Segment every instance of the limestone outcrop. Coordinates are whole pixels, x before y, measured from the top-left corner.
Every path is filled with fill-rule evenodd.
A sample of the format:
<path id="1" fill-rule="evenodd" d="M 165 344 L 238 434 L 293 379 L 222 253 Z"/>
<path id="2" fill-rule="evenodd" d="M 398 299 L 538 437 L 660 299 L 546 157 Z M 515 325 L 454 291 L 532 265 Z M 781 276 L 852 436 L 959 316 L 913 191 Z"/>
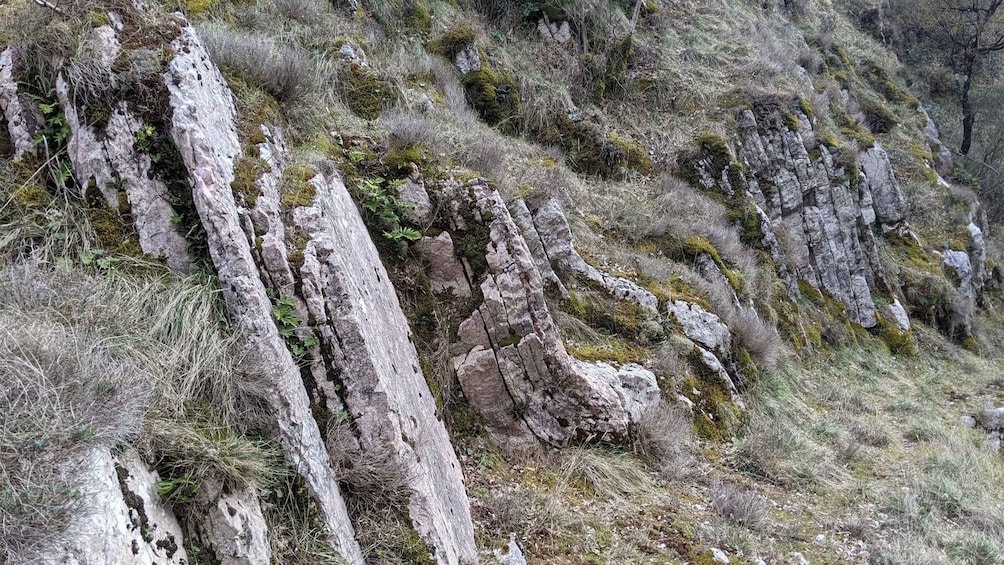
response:
<path id="1" fill-rule="evenodd" d="M 20 92 L 15 75 L 15 66 L 19 57 L 18 52 L 12 48 L 6 48 L 0 54 L 0 111 L 2 111 L 0 122 L 8 134 L 12 148 L 12 159 L 19 160 L 36 153 L 36 149 L 33 139 L 40 120 L 39 116 L 33 111 L 27 94 Z"/>
<path id="2" fill-rule="evenodd" d="M 655 375 L 640 366 L 629 364 L 617 368 L 604 363 L 591 364 L 572 359 L 565 349 L 544 299 L 542 278 L 525 240 L 500 195 L 482 181 L 473 181 L 469 186 L 454 186 L 448 197 L 455 204 L 454 227 L 466 229 L 469 222 L 485 222 L 491 234 L 486 244 L 487 267 L 479 286 L 484 301 L 460 327 L 457 342 L 451 346 L 454 367 L 467 399 L 484 417 L 491 433 L 497 440 L 507 443 L 529 443 L 539 440 L 557 447 L 584 440 L 617 441 L 626 439 L 631 425 L 659 396 Z M 460 213 L 465 198 L 472 199 L 473 210 L 466 214 Z M 477 281 L 480 274 L 472 272 L 469 279 Z"/>
<path id="3" fill-rule="evenodd" d="M 183 545 L 182 529 L 170 505 L 162 501 L 158 494 L 159 477 L 148 469 L 137 453 L 131 449 L 116 456 L 104 447 L 93 451 L 77 482 L 86 502 L 83 515 L 79 516 L 73 528 L 73 537 L 45 554 L 37 556 L 37 563 L 47 564 L 92 565 L 102 563 L 155 563 L 165 565 L 187 565 L 188 557 Z"/>
<path id="4" fill-rule="evenodd" d="M 860 155 L 860 172 L 856 176 L 823 145 L 810 153 L 800 132 L 792 129 L 780 111 L 773 109 L 756 114 L 751 110 L 742 110 L 738 117 L 737 158 L 750 170 L 743 179 L 757 206 L 766 213 L 772 230 L 785 235 L 785 253 L 774 258 L 776 264 L 784 264 L 789 275 L 789 287 L 794 290 L 796 281 L 805 281 L 844 303 L 851 320 L 867 328 L 875 326 L 877 322 L 873 290 L 888 288 L 878 255 L 874 231 L 877 223 L 894 224 L 905 220 L 906 203 L 884 151 L 878 143 Z M 805 115 L 797 114 L 800 129 L 812 132 L 811 122 Z"/>

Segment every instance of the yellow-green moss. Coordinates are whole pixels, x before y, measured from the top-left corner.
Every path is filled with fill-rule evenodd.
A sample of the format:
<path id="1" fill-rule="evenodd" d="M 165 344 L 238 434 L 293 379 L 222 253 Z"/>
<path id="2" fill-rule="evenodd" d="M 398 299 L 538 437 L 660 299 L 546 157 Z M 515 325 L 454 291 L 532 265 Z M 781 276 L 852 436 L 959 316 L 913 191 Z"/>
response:
<path id="1" fill-rule="evenodd" d="M 215 8 L 219 5 L 220 0 L 184 0 L 184 4 L 185 12 L 190 15 L 202 15 Z"/>
<path id="2" fill-rule="evenodd" d="M 411 166 L 413 163 L 420 166 L 425 162 L 425 156 L 420 148 L 412 146 L 390 151 L 382 159 L 383 164 L 387 167 L 389 176 L 394 177 L 400 177 L 409 175 L 412 171 Z"/>
<path id="3" fill-rule="evenodd" d="M 902 331 L 898 325 L 894 320 L 887 319 L 880 314 L 876 314 L 878 323 L 876 327 L 878 339 L 886 346 L 890 353 L 911 356 L 917 356 L 916 343 L 910 331 Z"/>
<path id="4" fill-rule="evenodd" d="M 369 120 L 376 119 L 382 110 L 389 106 L 396 98 L 392 86 L 379 78 L 371 71 L 357 64 L 353 63 L 348 66 L 345 72 L 344 88 L 347 104 L 354 113 L 363 118 Z"/>
<path id="5" fill-rule="evenodd" d="M 513 73 L 503 71 L 497 72 L 486 64 L 482 64 L 481 69 L 471 71 L 464 75 L 461 81 L 467 100 L 485 122 L 493 126 L 499 126 L 505 131 L 512 133 L 516 132 L 517 126 L 516 122 L 520 112 L 520 93 Z"/>
<path id="6" fill-rule="evenodd" d="M 256 205 L 258 197 L 260 196 L 260 190 L 255 182 L 265 170 L 262 162 L 258 159 L 250 157 L 246 155 L 242 155 L 238 160 L 235 169 L 235 176 L 234 180 L 231 184 L 232 191 L 235 197 L 252 207 Z"/>
<path id="7" fill-rule="evenodd" d="M 738 274 L 727 267 L 717 250 L 708 240 L 703 237 L 694 235 L 687 238 L 684 243 L 684 252 L 689 256 L 696 256 L 702 254 L 708 254 L 736 292 L 740 291 L 742 286 L 741 281 Z"/>
<path id="8" fill-rule="evenodd" d="M 31 183 L 26 183 L 18 187 L 14 193 L 14 199 L 16 203 L 22 207 L 29 209 L 42 209 L 47 207 L 53 199 L 42 185 Z"/>
<path id="9" fill-rule="evenodd" d="M 569 343 L 565 345 L 568 353 L 577 359 L 584 361 L 612 361 L 620 364 L 631 363 L 645 363 L 647 359 L 645 349 L 618 339 L 611 339 L 607 342 L 602 344 L 581 344 Z"/>
<path id="10" fill-rule="evenodd" d="M 286 168 L 283 173 L 280 190 L 282 206 L 289 208 L 307 206 L 312 204 L 316 196 L 316 189 L 310 181 L 316 173 L 310 166 L 303 164 L 295 164 Z"/>
<path id="11" fill-rule="evenodd" d="M 607 136 L 608 141 L 618 148 L 623 155 L 623 158 L 627 167 L 647 175 L 652 174 L 654 170 L 654 165 L 652 160 L 643 147 L 637 142 L 620 136 L 614 133 L 612 133 Z"/>
<path id="12" fill-rule="evenodd" d="M 477 34 L 471 25 L 465 23 L 452 27 L 444 34 L 430 41 L 426 46 L 429 51 L 443 56 L 451 60 L 464 48 L 475 40 Z"/>
<path id="13" fill-rule="evenodd" d="M 134 257 L 143 257 L 143 252 L 133 226 L 117 211 L 108 206 L 102 197 L 88 199 L 90 207 L 88 211 L 89 221 L 101 247 L 109 254 L 127 255 Z"/>
<path id="14" fill-rule="evenodd" d="M 581 320 L 591 327 L 609 335 L 620 335 L 629 339 L 636 339 L 641 335 L 643 323 L 647 313 L 643 308 L 632 302 L 616 300 L 611 298 L 594 296 L 570 290 L 568 299 L 562 305 L 563 310 Z"/>
<path id="15" fill-rule="evenodd" d="M 732 392 L 727 384 L 718 373 L 709 369 L 703 360 L 701 351 L 695 347 L 687 357 L 694 374 L 683 381 L 681 392 L 695 404 L 694 419 L 694 431 L 700 437 L 717 442 L 725 441 L 732 437 L 741 426 L 743 419 L 743 412 L 732 400 Z"/>
<path id="16" fill-rule="evenodd" d="M 431 15 L 428 5 L 425 0 L 403 0 L 402 8 L 403 16 L 399 21 L 408 29 L 412 31 L 423 32 L 428 31 L 431 26 Z"/>

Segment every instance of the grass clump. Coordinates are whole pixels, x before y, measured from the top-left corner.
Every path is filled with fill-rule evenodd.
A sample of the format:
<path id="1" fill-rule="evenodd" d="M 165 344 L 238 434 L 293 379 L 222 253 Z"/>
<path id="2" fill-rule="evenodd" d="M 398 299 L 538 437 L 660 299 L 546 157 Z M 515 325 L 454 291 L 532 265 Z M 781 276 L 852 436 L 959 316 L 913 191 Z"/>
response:
<path id="1" fill-rule="evenodd" d="M 428 42 L 426 47 L 430 52 L 438 54 L 452 61 L 460 51 L 475 41 L 476 37 L 476 32 L 470 24 L 463 23 L 450 28 L 446 33 Z"/>
<path id="2" fill-rule="evenodd" d="M 224 70 L 234 74 L 250 86 L 261 88 L 288 109 L 301 102 L 314 90 L 316 71 L 307 53 L 293 46 L 281 43 L 269 36 L 233 31 L 215 27 L 200 28 L 200 34 L 216 63 Z"/>

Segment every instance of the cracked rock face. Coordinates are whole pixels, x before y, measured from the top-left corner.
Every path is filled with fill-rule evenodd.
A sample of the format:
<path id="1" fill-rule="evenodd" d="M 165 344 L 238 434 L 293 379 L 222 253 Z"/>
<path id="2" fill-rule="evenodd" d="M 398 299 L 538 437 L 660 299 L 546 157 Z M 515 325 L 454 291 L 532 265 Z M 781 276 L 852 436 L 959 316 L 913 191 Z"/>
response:
<path id="1" fill-rule="evenodd" d="M 18 57 L 17 52 L 11 48 L 6 48 L 0 54 L 0 110 L 2 114 L 0 121 L 8 133 L 13 149 L 13 159 L 16 161 L 28 156 L 37 154 L 33 139 L 39 125 L 39 118 L 32 109 L 32 104 L 27 95 L 19 92 L 14 73 Z"/>
<path id="2" fill-rule="evenodd" d="M 122 203 L 121 197 L 125 197 L 143 252 L 154 258 L 163 259 L 172 270 L 184 273 L 188 272 L 190 262 L 185 239 L 172 221 L 176 214 L 168 199 L 168 189 L 164 183 L 151 176 L 151 157 L 135 150 L 137 134 L 144 125 L 141 119 L 131 114 L 125 101 L 120 101 L 113 107 L 106 127 L 100 132 L 84 122 L 75 102 L 76 98 L 65 78 L 61 74 L 56 83 L 57 94 L 71 133 L 67 148 L 76 179 L 85 192 L 92 182 L 112 210 L 120 210 Z M 111 65 L 121 49 L 116 33 L 110 26 L 102 26 L 91 31 L 87 43 L 94 49 L 100 50 L 98 59 L 105 65 L 104 71 L 111 77 Z"/>
<path id="3" fill-rule="evenodd" d="M 170 506 L 159 499 L 158 491 L 159 476 L 148 469 L 135 451 L 130 450 L 120 455 L 113 455 L 106 449 L 98 449 L 92 452 L 78 483 L 88 507 L 75 524 L 72 538 L 66 543 L 40 556 L 36 562 L 41 564 L 90 565 L 109 563 L 155 563 L 159 565 L 184 565 L 188 563 L 182 530 Z"/>
<path id="4" fill-rule="evenodd" d="M 171 45 L 176 56 L 170 63 L 164 82 L 169 90 L 172 115 L 172 137 L 190 174 L 194 202 L 205 229 L 211 257 L 233 320 L 249 333 L 248 348 L 254 352 L 265 373 L 271 376 L 271 408 L 277 435 L 290 461 L 303 478 L 319 509 L 319 518 L 328 530 L 333 548 L 351 563 L 362 563 L 363 559 L 352 528 L 317 425 L 310 410 L 310 402 L 301 382 L 300 372 L 272 319 L 272 305 L 267 295 L 242 227 L 230 185 L 234 178 L 234 161 L 241 151 L 236 130 L 236 112 L 231 93 L 204 46 L 191 28 L 187 27 Z"/>
<path id="5" fill-rule="evenodd" d="M 679 323 L 684 335 L 704 348 L 716 352 L 724 358 L 730 357 L 732 336 L 728 326 L 722 322 L 719 317 L 696 304 L 680 300 L 672 300 L 667 303 L 667 314 Z"/>
<path id="6" fill-rule="evenodd" d="M 510 444 L 540 441 L 560 447 L 577 440 L 619 441 L 626 438 L 630 425 L 659 397 L 654 375 L 639 366 L 629 365 L 618 368 L 603 363 L 591 364 L 572 359 L 565 350 L 544 299 L 543 283 L 534 258 L 499 194 L 480 181 L 471 184 L 477 210 L 489 226 L 491 243 L 485 248 L 488 270 L 480 286 L 484 301 L 460 327 L 458 341 L 451 348 L 458 378 L 468 400 L 484 417 L 490 432 L 496 440 Z M 456 203 L 465 197 L 466 187 L 461 187 L 451 196 Z M 457 217 L 454 222 L 470 221 Z"/>
<path id="7" fill-rule="evenodd" d="M 347 412 L 358 432 L 353 441 L 359 450 L 382 456 L 395 465 L 411 489 L 408 511 L 416 531 L 432 546 L 440 563 L 457 564 L 476 555 L 472 522 L 459 464 L 442 422 L 438 420 L 434 399 L 421 371 L 417 353 L 410 339 L 410 330 L 380 257 L 346 188 L 331 163 L 315 163 L 319 173 L 309 180 L 314 190 L 314 202 L 294 208 L 287 216 L 280 209 L 279 183 L 288 152 L 277 130 L 262 128 L 267 141 L 258 147 L 260 158 L 271 165 L 255 184 L 260 191 L 253 208 L 240 210 L 247 239 L 256 242 L 256 255 L 262 278 L 276 295 L 291 300 L 300 320 L 313 320 L 309 328 L 300 328 L 297 338 L 317 343 L 309 347 L 307 368 L 312 378 L 311 403 L 329 413 Z M 462 268 L 453 255 L 453 242 L 445 232 L 436 238 L 425 238 L 417 247 L 431 258 L 429 276 L 432 283 L 470 294 Z M 289 228 L 302 236 L 302 248 L 292 248 L 285 235 Z"/>
<path id="8" fill-rule="evenodd" d="M 851 320 L 867 328 L 877 325 L 876 307 L 872 297 L 873 288 L 888 288 L 878 254 L 873 228 L 876 223 L 896 223 L 905 220 L 906 202 L 893 175 L 886 153 L 877 145 L 860 156 L 861 174 L 857 181 L 835 160 L 825 146 L 811 156 L 800 133 L 792 130 L 777 110 L 770 110 L 756 116 L 751 110 L 745 110 L 739 115 L 738 159 L 748 165 L 747 188 L 757 204 L 766 214 L 771 228 L 786 233 L 786 253 L 773 257 L 778 265 L 784 264 L 790 289 L 795 289 L 797 280 L 803 280 L 834 297 L 845 305 Z M 798 115 L 801 128 L 811 131 L 810 121 L 803 115 Z"/>
<path id="9" fill-rule="evenodd" d="M 220 565 L 269 565 L 272 555 L 269 543 L 267 526 L 256 493 L 248 488 L 240 491 L 224 494 L 205 513 L 202 523 L 201 537 L 203 542 L 213 550 Z"/>

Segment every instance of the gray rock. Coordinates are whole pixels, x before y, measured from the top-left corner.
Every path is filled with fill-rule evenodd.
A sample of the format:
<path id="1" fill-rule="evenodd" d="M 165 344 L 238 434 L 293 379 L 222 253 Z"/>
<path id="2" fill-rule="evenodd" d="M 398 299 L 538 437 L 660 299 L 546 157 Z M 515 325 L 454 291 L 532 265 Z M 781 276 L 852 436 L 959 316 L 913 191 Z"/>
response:
<path id="1" fill-rule="evenodd" d="M 366 55 L 362 48 L 356 45 L 346 42 L 338 49 L 339 56 L 346 62 L 359 64 L 360 66 L 367 67 L 368 63 Z"/>
<path id="2" fill-rule="evenodd" d="M 987 433 L 991 445 L 996 451 L 1000 451 L 1004 443 L 1004 408 L 985 409 L 976 419 L 978 426 Z"/>
<path id="3" fill-rule="evenodd" d="M 874 146 L 860 155 L 859 160 L 861 171 L 864 175 L 872 197 L 874 210 L 878 221 L 885 224 L 894 224 L 906 219 L 907 202 L 894 175 L 888 156 L 880 143 L 876 141 Z"/>
<path id="4" fill-rule="evenodd" d="M 515 535 L 510 535 L 510 539 L 508 543 L 507 551 L 504 553 L 499 550 L 494 550 L 493 554 L 496 560 L 499 565 L 527 565 L 527 561 L 515 539 Z"/>
<path id="5" fill-rule="evenodd" d="M 960 423 L 965 426 L 970 428 L 974 428 L 977 426 L 978 422 L 976 418 L 970 415 L 965 415 L 960 418 Z"/>
<path id="6" fill-rule="evenodd" d="M 119 101 L 111 110 L 111 115 L 104 131 L 98 132 L 82 121 L 68 82 L 61 74 L 56 80 L 56 91 L 71 134 L 67 144 L 67 153 L 73 165 L 74 175 L 83 193 L 93 181 L 111 210 L 120 210 L 120 190 L 124 191 L 142 251 L 154 258 L 163 259 L 172 270 L 184 273 L 188 272 L 190 261 L 184 236 L 179 233 L 173 220 L 175 211 L 169 202 L 168 190 L 165 184 L 151 176 L 151 157 L 134 149 L 137 134 L 145 124 L 140 118 L 132 115 L 125 101 Z M 101 49 L 93 57 L 107 65 L 105 72 L 111 75 L 111 65 L 120 50 L 116 34 L 110 26 L 102 26 L 91 31 L 89 35 L 96 37 L 91 43 L 91 49 Z"/>
<path id="7" fill-rule="evenodd" d="M 244 489 L 239 491 L 226 494 L 219 498 L 215 505 L 208 508 L 203 519 L 202 541 L 213 550 L 220 565 L 269 565 L 272 555 L 268 537 L 268 529 L 256 493 L 250 489 Z"/>
<path id="8" fill-rule="evenodd" d="M 30 99 L 19 91 L 17 79 L 15 77 L 15 67 L 18 59 L 17 52 L 12 48 L 6 48 L 0 54 L 0 107 L 14 151 L 13 158 L 16 162 L 26 156 L 36 154 L 36 148 L 33 142 L 34 136 L 39 124 L 39 119 L 33 111 Z"/>
<path id="9" fill-rule="evenodd" d="M 715 562 L 728 564 L 730 560 L 728 554 L 724 551 L 718 548 L 713 547 L 709 549 L 712 554 L 712 558 Z"/>
<path id="10" fill-rule="evenodd" d="M 437 293 L 452 290 L 455 296 L 467 298 L 471 296 L 471 288 L 466 276 L 463 266 L 456 256 L 453 242 L 449 233 L 445 231 L 435 237 L 424 237 L 413 245 L 414 249 L 430 264 L 427 273 L 432 291 Z"/>
<path id="11" fill-rule="evenodd" d="M 424 186 L 424 182 L 420 179 L 407 178 L 403 184 L 397 189 L 398 197 L 400 201 L 410 205 L 410 209 L 404 212 L 404 217 L 408 220 L 417 225 L 426 226 L 430 225 L 434 219 L 434 211 L 428 194 Z"/>
<path id="12" fill-rule="evenodd" d="M 549 22 L 542 17 L 537 23 L 538 32 L 542 40 L 555 42 L 559 44 L 566 44 L 571 38 L 570 26 L 568 21 L 554 22 Z"/>
<path id="13" fill-rule="evenodd" d="M 667 303 L 667 315 L 679 323 L 684 335 L 709 350 L 714 351 L 725 358 L 730 357 L 732 336 L 728 327 L 718 316 L 705 310 L 700 305 L 680 300 L 672 300 Z"/>
<path id="14" fill-rule="evenodd" d="M 517 198 L 512 201 L 509 206 L 510 213 L 514 222 L 517 226 L 525 241 L 545 285 L 554 285 L 563 299 L 568 297 L 567 289 L 552 268 L 546 249 L 540 235 L 535 227 L 533 217 L 524 200 Z"/>
<path id="15" fill-rule="evenodd" d="M 924 109 L 919 109 L 926 119 L 926 123 L 924 131 L 927 138 L 928 145 L 932 153 L 935 160 L 934 166 L 940 171 L 947 171 L 952 169 L 954 165 L 954 160 L 951 150 L 941 141 L 939 132 L 935 123 Z"/>
<path id="16" fill-rule="evenodd" d="M 454 58 L 454 63 L 460 71 L 462 75 L 473 71 L 477 71 L 481 69 L 481 61 L 480 54 L 476 45 L 474 42 L 470 42 L 458 51 Z"/>
<path id="17" fill-rule="evenodd" d="M 480 285 L 485 302 L 459 327 L 458 342 L 451 347 L 458 379 L 471 405 L 482 414 L 493 437 L 505 443 L 531 443 L 535 438 L 556 446 L 588 438 L 613 441 L 626 438 L 632 418 L 640 414 L 645 403 L 658 396 L 655 380 L 639 367 L 627 366 L 618 370 L 606 364 L 588 364 L 573 360 L 565 349 L 543 297 L 543 283 L 526 243 L 499 194 L 481 181 L 473 181 L 471 185 L 454 187 L 450 196 L 456 203 L 472 194 L 482 217 L 488 218 L 492 243 L 485 248 L 488 271 Z"/>
<path id="18" fill-rule="evenodd" d="M 779 231 L 786 235 L 783 254 L 779 246 L 771 251 L 780 275 L 785 278 L 790 293 L 797 294 L 797 281 L 802 280 L 834 297 L 845 305 L 850 319 L 866 327 L 873 327 L 877 322 L 871 292 L 877 282 L 886 279 L 871 226 L 877 221 L 891 222 L 905 220 L 905 203 L 884 151 L 878 146 L 861 156 L 861 165 L 865 173 L 855 186 L 850 185 L 848 172 L 838 165 L 828 151 L 810 154 L 803 140 L 803 135 L 790 129 L 784 117 L 774 110 L 763 111 L 758 115 L 747 109 L 738 118 L 737 158 L 748 166 L 747 189 L 770 222 L 762 228 L 765 233 Z M 802 129 L 813 125 L 804 116 L 800 118 Z"/>
<path id="19" fill-rule="evenodd" d="M 955 284 L 958 294 L 951 306 L 950 333 L 955 337 L 962 337 L 971 334 L 973 319 L 975 315 L 975 306 L 977 295 L 976 285 L 974 284 L 973 269 L 969 255 L 964 251 L 944 250 L 943 255 L 943 269 L 948 277 Z"/>
<path id="20" fill-rule="evenodd" d="M 650 292 L 628 280 L 610 275 L 586 263 L 573 247 L 573 240 L 567 219 L 558 200 L 550 199 L 533 212 L 533 223 L 536 234 L 542 243 L 544 255 L 558 277 L 564 279 L 576 276 L 582 276 L 602 287 L 615 298 L 633 302 L 653 313 L 658 313 L 658 299 Z M 530 240 L 534 239 L 531 232 Z"/>
<path id="21" fill-rule="evenodd" d="M 361 449 L 388 457 L 398 466 L 411 491 L 407 510 L 417 532 L 430 544 L 439 563 L 454 565 L 477 557 L 472 521 L 461 469 L 443 423 L 438 419 L 435 402 L 423 375 L 408 323 L 378 252 L 341 179 L 332 168 L 310 180 L 317 192 L 313 205 L 293 209 L 292 225 L 309 238 L 303 251 L 305 262 L 300 271 L 303 297 L 323 354 L 314 361 L 322 380 L 341 387 L 338 394 L 354 424 Z"/>
<path id="22" fill-rule="evenodd" d="M 887 312 L 896 322 L 900 330 L 904 332 L 910 331 L 911 325 L 909 317 L 905 309 L 899 301 L 898 298 L 894 298 L 893 303 L 886 307 Z"/>
<path id="23" fill-rule="evenodd" d="M 74 535 L 64 543 L 39 556 L 35 563 L 47 565 L 92 565 L 110 563 L 154 563 L 166 565 L 185 565 L 188 561 L 182 530 L 170 506 L 159 499 L 158 491 L 159 476 L 154 472 L 150 471 L 135 451 L 130 449 L 119 455 L 113 455 L 104 447 L 90 452 L 88 463 L 82 466 L 83 474 L 78 477 L 78 483 L 86 508 L 77 518 L 73 528 Z"/>
<path id="24" fill-rule="evenodd" d="M 308 490 L 317 503 L 319 518 L 329 532 L 332 547 L 350 563 L 362 565 L 363 560 L 318 428 L 310 410 L 310 402 L 301 382 L 300 372 L 272 319 L 272 305 L 267 295 L 242 227 L 230 185 L 234 178 L 234 163 L 241 150 L 236 131 L 236 112 L 231 92 L 192 28 L 186 26 L 172 45 L 174 55 L 163 80 L 169 91 L 172 116 L 172 137 L 189 172 L 194 203 L 205 229 L 210 252 L 232 320 L 247 331 L 247 346 L 269 377 L 272 393 L 268 396 L 276 434 L 290 462 L 303 478 Z"/>

